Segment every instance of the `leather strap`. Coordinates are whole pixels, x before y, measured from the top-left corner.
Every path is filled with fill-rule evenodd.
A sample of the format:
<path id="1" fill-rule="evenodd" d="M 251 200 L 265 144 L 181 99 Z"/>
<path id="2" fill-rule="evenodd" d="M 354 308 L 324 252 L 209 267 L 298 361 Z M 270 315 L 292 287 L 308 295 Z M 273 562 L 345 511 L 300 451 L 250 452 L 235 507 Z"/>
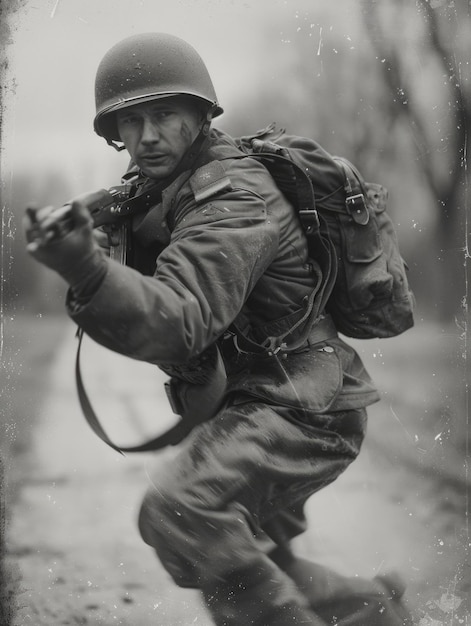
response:
<path id="1" fill-rule="evenodd" d="M 352 163 L 343 157 L 334 156 L 333 159 L 339 168 L 342 170 L 344 178 L 344 188 L 346 196 L 345 211 L 358 225 L 365 226 L 368 224 L 370 217 L 366 201 L 367 195 L 367 190 L 365 189 L 361 175 Z"/>
<path id="2" fill-rule="evenodd" d="M 171 445 L 176 445 L 186 437 L 195 426 L 195 421 L 181 417 L 178 423 L 164 433 L 152 439 L 135 446 L 119 446 L 110 439 L 101 424 L 92 406 L 87 393 L 85 389 L 81 373 L 80 359 L 83 336 L 83 331 L 79 328 L 77 332 L 78 344 L 76 358 L 75 370 L 77 391 L 80 405 L 85 419 L 93 431 L 103 442 L 116 451 L 123 455 L 127 453 L 155 451 Z M 322 317 L 311 329 L 306 340 L 311 346 L 338 336 L 335 326 L 329 315 Z M 267 352 L 267 349 L 239 334 L 234 342 L 235 349 L 253 353 Z"/>
<path id="3" fill-rule="evenodd" d="M 169 445 L 176 445 L 190 432 L 194 425 L 192 422 L 181 419 L 177 424 L 164 433 L 150 440 L 136 446 L 126 447 L 116 445 L 108 436 L 101 424 L 91 404 L 85 389 L 81 373 L 80 358 L 83 335 L 82 329 L 78 329 L 77 334 L 78 340 L 78 344 L 76 356 L 75 370 L 77 391 L 80 405 L 84 416 L 89 425 L 97 436 L 105 443 L 113 449 L 122 454 L 133 452 L 144 452 L 161 449 Z"/>

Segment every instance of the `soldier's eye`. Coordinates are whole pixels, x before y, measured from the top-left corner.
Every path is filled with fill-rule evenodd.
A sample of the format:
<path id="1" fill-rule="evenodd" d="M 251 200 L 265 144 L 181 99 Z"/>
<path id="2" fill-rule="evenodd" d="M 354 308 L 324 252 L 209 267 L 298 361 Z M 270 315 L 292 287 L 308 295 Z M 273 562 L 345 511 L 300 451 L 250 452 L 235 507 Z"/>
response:
<path id="1" fill-rule="evenodd" d="M 121 125 L 130 125 L 137 124 L 138 122 L 138 117 L 135 115 L 128 114 L 126 115 L 119 115 L 118 118 L 118 123 Z"/>

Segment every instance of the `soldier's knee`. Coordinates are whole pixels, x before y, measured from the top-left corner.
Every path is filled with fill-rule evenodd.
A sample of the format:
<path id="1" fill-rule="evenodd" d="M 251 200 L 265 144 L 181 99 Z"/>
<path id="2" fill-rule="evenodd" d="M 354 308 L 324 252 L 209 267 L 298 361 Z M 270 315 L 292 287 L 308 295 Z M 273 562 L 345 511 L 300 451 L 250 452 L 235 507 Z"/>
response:
<path id="1" fill-rule="evenodd" d="M 139 531 L 145 543 L 153 547 L 159 559 L 176 584 L 182 587 L 197 587 L 197 581 L 194 573 L 194 566 L 187 557 L 185 548 L 188 532 L 178 524 L 178 507 L 173 498 L 167 496 L 160 490 L 149 490 L 145 496 L 140 509 L 138 520 Z"/>
<path id="2" fill-rule="evenodd" d="M 138 525 L 140 533 L 145 542 L 157 549 L 163 543 L 165 544 L 169 542 L 175 545 L 181 535 L 183 543 L 185 534 L 188 530 L 185 526 L 185 520 L 181 513 L 184 507 L 184 502 L 178 496 L 175 490 L 167 490 L 160 486 L 157 488 L 152 488 L 148 490 L 144 497 L 141 507 L 138 519 Z"/>
<path id="3" fill-rule="evenodd" d="M 138 518 L 138 529 L 145 543 L 155 548 L 159 527 L 158 521 L 160 516 L 158 497 L 149 492 L 145 496 L 141 505 Z"/>

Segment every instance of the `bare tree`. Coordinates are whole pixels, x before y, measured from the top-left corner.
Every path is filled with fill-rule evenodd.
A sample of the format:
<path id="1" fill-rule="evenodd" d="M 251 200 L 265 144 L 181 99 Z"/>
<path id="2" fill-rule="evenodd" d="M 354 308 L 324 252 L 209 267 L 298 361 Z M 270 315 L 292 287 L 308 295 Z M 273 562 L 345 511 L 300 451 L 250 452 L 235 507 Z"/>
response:
<path id="1" fill-rule="evenodd" d="M 466 306 L 466 294 L 459 290 L 466 284 L 465 275 L 469 260 L 467 204 L 467 159 L 469 150 L 468 137 L 471 119 L 471 96 L 469 82 L 470 70 L 465 55 L 471 33 L 471 9 L 467 0 L 456 0 L 452 3 L 435 0 L 416 0 L 415 6 L 403 0 L 363 0 L 363 19 L 385 83 L 391 94 L 390 105 L 385 113 L 389 118 L 388 123 L 405 122 L 413 137 L 422 174 L 435 203 L 437 214 L 435 240 L 438 244 L 443 294 L 441 314 L 446 317 L 457 312 L 460 302 Z"/>

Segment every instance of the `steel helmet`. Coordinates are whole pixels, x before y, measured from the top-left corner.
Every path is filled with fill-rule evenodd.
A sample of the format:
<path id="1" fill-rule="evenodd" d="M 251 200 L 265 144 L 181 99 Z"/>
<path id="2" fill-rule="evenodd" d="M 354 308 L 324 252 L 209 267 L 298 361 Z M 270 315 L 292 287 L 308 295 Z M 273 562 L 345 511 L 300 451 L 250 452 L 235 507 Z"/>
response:
<path id="1" fill-rule="evenodd" d="M 98 66 L 95 82 L 96 115 L 94 121 L 94 128 L 97 134 L 103 137 L 110 143 L 114 140 L 119 140 L 115 112 L 120 109 L 136 104 L 170 96 L 185 95 L 194 97 L 208 105 L 208 114 L 211 118 L 222 114 L 223 109 L 219 106 L 214 88 L 206 66 L 198 53 L 190 44 L 175 36 L 163 33 L 145 33 L 131 36 L 119 42 L 108 51 Z"/>

